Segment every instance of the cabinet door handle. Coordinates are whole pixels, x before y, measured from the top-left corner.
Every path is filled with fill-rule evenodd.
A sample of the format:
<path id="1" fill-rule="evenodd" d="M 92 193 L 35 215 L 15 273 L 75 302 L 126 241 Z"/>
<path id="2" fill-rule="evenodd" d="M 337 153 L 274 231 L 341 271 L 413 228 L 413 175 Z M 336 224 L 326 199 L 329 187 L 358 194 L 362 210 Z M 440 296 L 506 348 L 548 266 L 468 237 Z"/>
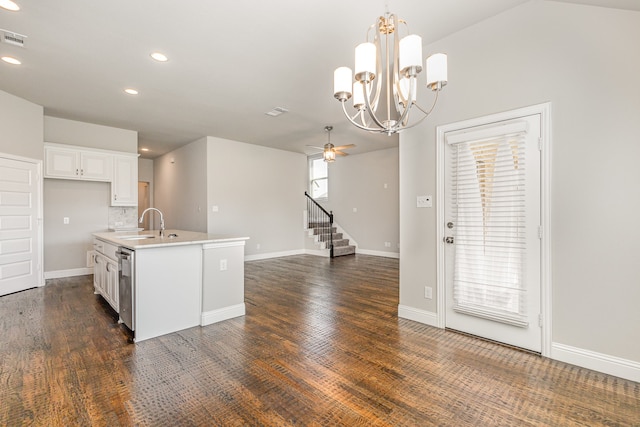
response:
<path id="1" fill-rule="evenodd" d="M 81 173 L 79 174 L 84 175 L 84 173 L 83 169 L 80 169 L 80 171 Z"/>
<path id="2" fill-rule="evenodd" d="M 79 175 L 79 169 L 76 169 L 76 175 Z"/>

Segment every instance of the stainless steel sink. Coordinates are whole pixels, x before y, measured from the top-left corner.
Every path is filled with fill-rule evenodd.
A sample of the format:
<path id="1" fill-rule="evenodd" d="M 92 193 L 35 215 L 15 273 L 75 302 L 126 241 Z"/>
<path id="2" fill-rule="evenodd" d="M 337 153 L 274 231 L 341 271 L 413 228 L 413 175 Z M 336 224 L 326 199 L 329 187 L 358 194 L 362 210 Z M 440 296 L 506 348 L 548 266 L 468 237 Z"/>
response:
<path id="1" fill-rule="evenodd" d="M 131 235 L 129 236 L 119 236 L 118 238 L 122 240 L 141 240 L 153 238 L 157 237 L 154 235 Z"/>

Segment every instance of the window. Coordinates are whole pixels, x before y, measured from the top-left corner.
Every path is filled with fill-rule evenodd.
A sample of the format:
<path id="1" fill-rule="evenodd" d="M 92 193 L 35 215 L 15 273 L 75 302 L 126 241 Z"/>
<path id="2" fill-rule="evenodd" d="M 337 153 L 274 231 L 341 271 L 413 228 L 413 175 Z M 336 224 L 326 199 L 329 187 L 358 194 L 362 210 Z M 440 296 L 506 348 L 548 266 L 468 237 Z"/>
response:
<path id="1" fill-rule="evenodd" d="M 328 163 L 324 161 L 321 155 L 317 156 L 312 156 L 308 157 L 309 171 L 309 193 L 313 199 L 328 199 Z"/>
<path id="2" fill-rule="evenodd" d="M 518 326 L 527 326 L 525 269 L 526 237 L 526 198 L 525 151 L 526 122 L 515 122 L 509 126 L 503 125 L 494 131 L 495 135 L 471 138 L 472 132 L 458 136 L 447 138 L 452 148 L 452 211 L 456 228 L 455 262 L 453 284 L 454 310 Z"/>

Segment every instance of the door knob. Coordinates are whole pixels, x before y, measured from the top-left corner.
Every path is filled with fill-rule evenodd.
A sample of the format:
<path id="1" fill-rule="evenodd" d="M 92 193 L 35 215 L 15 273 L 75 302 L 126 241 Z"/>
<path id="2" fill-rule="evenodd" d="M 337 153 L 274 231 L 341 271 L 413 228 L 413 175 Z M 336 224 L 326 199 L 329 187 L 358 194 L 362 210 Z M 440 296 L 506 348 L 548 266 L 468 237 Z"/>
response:
<path id="1" fill-rule="evenodd" d="M 448 228 L 451 229 L 454 227 L 454 223 L 452 222 L 448 222 L 447 225 Z"/>
<path id="2" fill-rule="evenodd" d="M 445 243 L 449 244 L 453 244 L 454 242 L 454 237 L 450 236 L 446 237 L 445 238 Z"/>

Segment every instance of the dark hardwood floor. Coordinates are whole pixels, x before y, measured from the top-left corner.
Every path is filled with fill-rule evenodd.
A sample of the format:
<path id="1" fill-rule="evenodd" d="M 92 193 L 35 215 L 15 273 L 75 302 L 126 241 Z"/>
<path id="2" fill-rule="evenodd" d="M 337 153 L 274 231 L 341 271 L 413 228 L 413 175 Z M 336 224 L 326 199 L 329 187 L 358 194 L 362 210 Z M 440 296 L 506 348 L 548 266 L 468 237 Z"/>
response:
<path id="1" fill-rule="evenodd" d="M 359 255 L 331 260 L 312 256 L 297 256 L 245 263 L 247 316 L 204 327 L 200 327 L 129 345 L 115 313 L 92 291 L 91 276 L 51 280 L 46 287 L 0 297 L 0 426 L 83 426 L 436 426 L 640 426 L 640 384 L 551 360 L 456 333 L 398 318 L 398 260 Z"/>

